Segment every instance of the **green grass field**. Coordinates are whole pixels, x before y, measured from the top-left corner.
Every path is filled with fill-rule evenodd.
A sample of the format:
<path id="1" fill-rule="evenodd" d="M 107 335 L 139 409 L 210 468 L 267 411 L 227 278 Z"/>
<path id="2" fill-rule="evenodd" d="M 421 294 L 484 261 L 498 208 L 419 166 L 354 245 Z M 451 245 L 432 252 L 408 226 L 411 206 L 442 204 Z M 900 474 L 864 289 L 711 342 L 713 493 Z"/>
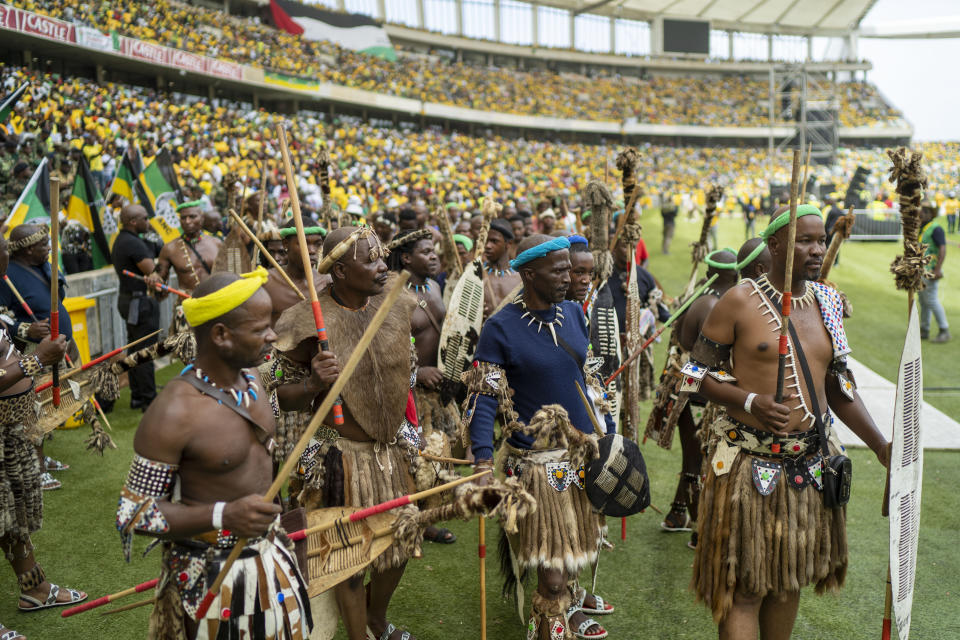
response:
<path id="1" fill-rule="evenodd" d="M 38 557 L 52 580 L 100 596 L 157 576 L 159 552 L 124 564 L 113 522 L 117 495 L 130 461 L 132 439 L 140 413 L 127 410 L 128 396 L 125 390 L 110 418 L 119 449 L 100 458 L 82 450 L 86 429 L 57 432 L 46 453 L 70 463 L 73 469 L 60 474 L 65 488 L 46 494 L 45 527 L 35 538 Z M 710 616 L 687 589 L 693 557 L 683 534 L 662 534 L 658 515 L 650 511 L 628 520 L 628 540 L 619 541 L 619 522 L 610 522 L 614 550 L 602 554 L 598 591 L 617 606 L 617 613 L 602 620 L 613 638 L 708 638 L 716 635 Z M 821 598 L 807 592 L 802 602 L 794 636 L 800 640 L 878 638 L 883 604 L 888 521 L 879 515 L 884 473 L 869 451 L 860 448 L 851 452 L 855 468 L 853 496 L 847 512 L 851 561 L 845 589 Z M 955 550 L 960 520 L 960 453 L 939 451 L 926 453 L 922 529 L 912 637 L 933 640 L 960 638 L 960 559 Z M 478 563 L 476 549 L 476 522 L 450 524 L 460 539 L 454 546 L 425 545 L 423 559 L 412 562 L 391 606 L 391 620 L 425 640 L 472 640 L 479 637 Z M 832 275 L 854 303 L 854 317 L 846 323 L 855 357 L 890 379 L 895 375 L 905 327 L 906 295 L 894 290 L 888 266 L 899 245 L 849 243 Z M 57 638 L 115 640 L 145 637 L 148 608 L 103 617 L 97 610 L 64 620 L 54 611 L 22 614 L 16 611 L 16 580 L 10 571 L 3 574 L 0 622 L 36 640 Z M 659 255 L 659 216 L 647 213 L 644 222 L 653 271 L 672 296 L 682 289 L 690 272 L 688 245 L 699 225 L 680 223 L 671 256 Z M 488 525 L 488 637 L 523 638 L 525 631 L 512 602 L 501 598 L 495 554 L 497 527 Z M 667 452 L 649 444 L 642 448 L 650 470 L 653 504 L 665 509 L 671 500 L 680 463 L 679 448 Z M 943 345 L 924 344 L 925 386 L 955 386 L 960 341 Z M 949 254 L 942 293 L 950 319 L 960 319 L 960 300 L 951 284 L 960 278 L 960 258 Z M 720 243 L 737 248 L 744 238 L 740 221 L 721 221 Z M 929 393 L 928 400 L 952 416 L 960 409 L 959 394 Z M 177 367 L 169 367 L 159 374 L 160 383 L 176 373 Z M 135 595 L 118 604 L 138 601 Z"/>

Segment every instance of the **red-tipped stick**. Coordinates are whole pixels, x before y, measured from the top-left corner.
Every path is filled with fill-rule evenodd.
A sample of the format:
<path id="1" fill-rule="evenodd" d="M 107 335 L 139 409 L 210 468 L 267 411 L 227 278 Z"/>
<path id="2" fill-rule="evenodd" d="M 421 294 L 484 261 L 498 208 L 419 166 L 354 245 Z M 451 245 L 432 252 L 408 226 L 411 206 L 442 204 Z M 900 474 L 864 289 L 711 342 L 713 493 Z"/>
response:
<path id="1" fill-rule="evenodd" d="M 319 348 L 321 352 L 329 349 L 322 310 L 315 288 L 313 276 L 314 267 L 311 263 L 306 239 L 296 183 L 293 172 L 290 158 L 285 129 L 279 123 L 277 130 L 294 220 L 297 231 L 299 248 L 309 291 L 312 309 L 319 341 Z M 333 407 L 333 417 L 335 425 L 343 425 L 344 421 L 342 407 L 342 403 L 338 397 Z"/>
<path id="2" fill-rule="evenodd" d="M 778 374 L 775 399 L 778 404 L 783 401 L 786 359 L 788 352 L 788 334 L 790 318 L 792 294 L 792 283 L 797 216 L 798 183 L 800 167 L 800 151 L 794 149 L 790 198 L 790 213 L 787 244 L 787 257 L 785 267 L 782 301 L 782 323 L 779 340 Z"/>
<path id="3" fill-rule="evenodd" d="M 51 299 L 50 326 L 50 341 L 55 341 L 59 335 L 59 194 L 59 178 L 51 175 L 49 188 L 50 208 L 51 266 L 51 274 L 50 295 Z M 54 407 L 60 407 L 59 362 L 55 362 L 52 366 L 52 382 L 53 388 L 52 402 Z"/>
<path id="4" fill-rule="evenodd" d="M 148 590 L 158 585 L 159 579 L 155 578 L 124 590 L 98 598 L 74 607 L 62 611 L 61 617 L 66 618 L 107 604 L 121 598 Z"/>
<path id="5" fill-rule="evenodd" d="M 31 318 L 32 322 L 38 322 L 38 320 L 31 308 L 22 296 L 10 279 L 6 273 L 3 277 L 6 283 L 25 311 Z"/>
<path id="6" fill-rule="evenodd" d="M 486 470 L 470 476 L 465 476 L 444 484 L 419 492 L 398 497 L 370 507 L 364 508 L 330 522 L 293 532 L 288 534 L 289 538 L 294 541 L 302 540 L 312 534 L 332 529 L 347 523 L 359 521 L 369 517 L 398 507 L 417 502 L 457 486 L 477 479 L 482 476 L 489 474 L 492 470 Z"/>
<path id="7" fill-rule="evenodd" d="M 139 280 L 147 284 L 155 287 L 158 291 L 162 291 L 174 294 L 184 299 L 191 298 L 190 294 L 161 283 L 152 282 L 148 282 L 144 276 L 132 272 L 125 269 L 121 272 L 126 276 Z"/>
<path id="8" fill-rule="evenodd" d="M 621 374 L 652 342 L 662 334 L 664 330 L 672 324 L 709 286 L 717 278 L 719 274 L 715 274 L 708 279 L 702 286 L 691 295 L 689 299 L 668 318 L 661 327 L 626 359 L 621 366 L 608 377 L 604 382 L 604 386 L 607 386 Z"/>
<path id="9" fill-rule="evenodd" d="M 64 380 L 81 371 L 88 369 L 109 359 L 121 353 L 125 350 L 135 345 L 159 334 L 161 330 L 158 330 L 111 351 L 96 358 L 87 363 L 82 364 L 80 368 L 69 371 L 63 376 Z M 51 380 L 34 388 L 35 393 L 39 393 L 54 385 Z"/>
<path id="10" fill-rule="evenodd" d="M 627 529 L 626 522 L 626 517 L 622 517 L 624 518 L 621 518 L 621 540 L 625 541 L 626 539 L 626 533 Z"/>
<path id="11" fill-rule="evenodd" d="M 485 562 L 486 554 L 485 531 L 485 517 L 480 513 L 478 520 L 478 546 L 479 568 L 480 608 L 480 636 L 481 640 L 486 640 L 487 635 L 486 586 L 486 579 Z"/>

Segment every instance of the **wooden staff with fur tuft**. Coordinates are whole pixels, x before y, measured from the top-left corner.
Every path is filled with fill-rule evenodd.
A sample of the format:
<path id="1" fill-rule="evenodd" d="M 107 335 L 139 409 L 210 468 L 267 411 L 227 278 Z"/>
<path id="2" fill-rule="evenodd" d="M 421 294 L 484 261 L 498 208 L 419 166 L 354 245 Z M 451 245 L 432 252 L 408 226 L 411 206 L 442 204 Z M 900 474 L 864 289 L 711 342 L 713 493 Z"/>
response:
<path id="1" fill-rule="evenodd" d="M 307 245 L 296 182 L 294 177 L 285 130 L 282 125 L 278 125 L 277 129 L 284 168 L 298 239 L 298 243 L 310 296 L 311 304 L 317 332 L 319 352 L 329 351 L 329 347 L 322 310 L 316 291 L 313 275 L 314 270 L 310 260 L 309 250 Z M 338 426 L 344 424 L 342 409 L 342 402 L 338 397 L 333 406 L 333 416 L 334 424 Z"/>
<path id="2" fill-rule="evenodd" d="M 637 183 L 636 173 L 641 155 L 636 148 L 629 147 L 616 157 L 616 168 L 621 171 L 621 181 L 625 202 L 624 212 L 618 222 L 615 234 L 610 239 L 609 249 L 613 251 L 620 236 L 628 224 L 637 225 L 635 208 L 637 200 L 640 194 L 640 189 Z"/>
<path id="3" fill-rule="evenodd" d="M 59 191 L 60 179 L 56 176 L 51 176 L 49 189 L 50 209 L 51 267 L 50 295 L 51 299 L 50 326 L 50 340 L 55 341 L 59 335 Z M 52 402 L 54 407 L 60 407 L 60 387 L 59 362 L 52 364 Z"/>
<path id="4" fill-rule="evenodd" d="M 293 471 L 307 446 L 329 412 L 366 352 L 374 336 L 381 326 L 403 290 L 409 277 L 409 272 L 403 271 L 399 276 L 374 316 L 338 377 L 327 393 L 319 408 L 304 431 L 301 437 L 275 476 L 274 481 L 264 496 L 264 502 L 272 502 Z M 221 569 L 201 603 L 196 613 L 195 620 L 202 619 L 219 592 L 226 575 L 242 551 L 246 543 L 246 539 L 240 539 L 223 564 Z"/>
<path id="5" fill-rule="evenodd" d="M 450 281 L 458 279 L 463 271 L 463 266 L 461 262 L 450 221 L 445 209 L 438 203 L 436 214 L 443 244 L 444 262 L 448 273 L 447 280 Z"/>
<path id="6" fill-rule="evenodd" d="M 698 268 L 709 252 L 707 238 L 716 216 L 717 205 L 723 194 L 724 188 L 718 185 L 711 185 L 707 192 L 704 216 L 698 241 L 691 243 L 691 254 L 692 266 L 690 278 L 682 296 L 684 298 L 688 297 L 696 285 Z"/>
<path id="7" fill-rule="evenodd" d="M 797 216 L 798 178 L 799 171 L 800 151 L 794 149 L 790 197 L 790 213 L 788 230 L 787 251 L 782 298 L 782 307 L 781 311 L 782 319 L 779 341 L 777 385 L 775 398 L 777 403 L 783 402 L 786 360 L 789 346 L 788 339 L 792 297 L 792 282 L 796 236 Z"/>

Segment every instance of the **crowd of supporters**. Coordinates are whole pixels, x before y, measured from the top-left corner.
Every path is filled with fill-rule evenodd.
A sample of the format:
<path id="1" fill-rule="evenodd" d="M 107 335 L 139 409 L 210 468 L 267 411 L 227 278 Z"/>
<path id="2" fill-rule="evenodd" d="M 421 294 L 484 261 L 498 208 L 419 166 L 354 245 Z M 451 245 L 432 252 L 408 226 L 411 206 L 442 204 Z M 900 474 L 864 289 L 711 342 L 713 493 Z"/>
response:
<path id="1" fill-rule="evenodd" d="M 344 49 L 333 43 L 310 41 L 263 24 L 259 19 L 229 16 L 221 11 L 164 0 L 138 2 L 131 0 L 13 0 L 13 6 L 99 29 L 212 57 L 218 57 L 296 76 L 425 101 L 485 110 L 566 118 L 621 121 L 633 118 L 642 123 L 665 124 L 758 126 L 769 124 L 769 87 L 767 77 L 740 75 L 713 75 L 629 77 L 595 70 L 588 76 L 544 70 L 528 71 L 455 62 L 444 57 L 403 54 L 394 62 Z M 839 83 L 839 116 L 843 126 L 877 126 L 899 122 L 902 114 L 884 102 L 871 85 L 859 82 Z"/>
<path id="2" fill-rule="evenodd" d="M 6 122 L 0 125 L 0 215 L 7 215 L 42 158 L 46 156 L 68 190 L 83 154 L 108 201 L 112 179 L 129 144 L 134 142 L 147 163 L 164 147 L 171 153 L 181 186 L 191 195 L 204 197 L 225 215 L 227 185 L 240 181 L 249 192 L 259 189 L 264 170 L 272 209 L 287 196 L 274 132 L 279 121 L 291 123 L 292 150 L 301 196 L 308 210 L 318 210 L 322 204 L 316 151 L 325 143 L 331 153 L 332 204 L 372 218 L 422 199 L 442 198 L 472 213 L 483 195 L 492 195 L 518 211 L 536 215 L 563 198 L 570 210 L 577 210 L 579 193 L 589 180 L 604 179 L 619 194 L 614 159 L 622 144 L 580 144 L 468 135 L 438 128 L 390 127 L 302 111 L 295 119 L 253 109 L 251 105 L 162 92 L 129 85 L 99 84 L 87 79 L 34 73 L 15 67 L 1 67 L 0 90 L 5 96 L 26 82 L 30 86 Z M 639 176 L 644 189 L 643 207 L 657 206 L 664 195 L 682 201 L 690 211 L 703 206 L 704 192 L 712 182 L 727 187 L 721 211 L 730 215 L 757 213 L 774 204 L 764 200 L 772 183 L 789 183 L 789 159 L 785 154 L 769 159 L 761 149 L 669 146 L 642 144 Z M 811 168 L 820 184 L 833 184 L 839 196 L 858 165 L 871 169 L 870 198 L 891 190 L 884 180 L 888 162 L 882 149 L 841 149 L 837 166 Z M 926 143 L 922 145 L 930 178 L 930 193 L 942 201 L 954 188 L 960 164 L 960 143 Z"/>

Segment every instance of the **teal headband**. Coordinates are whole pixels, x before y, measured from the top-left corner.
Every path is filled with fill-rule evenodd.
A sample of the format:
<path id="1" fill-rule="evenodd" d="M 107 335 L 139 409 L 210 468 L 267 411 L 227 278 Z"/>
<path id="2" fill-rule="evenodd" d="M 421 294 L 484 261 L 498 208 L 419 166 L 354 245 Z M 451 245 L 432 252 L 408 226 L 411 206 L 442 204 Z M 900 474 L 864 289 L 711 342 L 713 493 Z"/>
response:
<path id="1" fill-rule="evenodd" d="M 710 267 L 722 270 L 734 270 L 738 269 L 738 264 L 734 258 L 734 262 L 728 263 L 722 263 L 712 259 L 718 254 L 724 252 L 728 252 L 736 256 L 735 252 L 729 248 L 725 248 L 716 250 L 710 253 L 705 257 L 704 262 Z"/>
<path id="2" fill-rule="evenodd" d="M 782 213 L 770 222 L 769 226 L 759 235 L 765 241 L 785 226 L 789 224 L 790 216 L 789 210 Z M 815 206 L 811 204 L 802 204 L 797 207 L 797 218 L 809 215 L 816 215 L 822 217 L 821 211 Z"/>
<path id="3" fill-rule="evenodd" d="M 532 261 L 543 257 L 552 252 L 565 249 L 569 249 L 570 243 L 566 237 L 557 237 L 545 242 L 544 242 L 522 252 L 514 259 L 509 262 L 512 269 L 516 270 L 520 267 Z"/>
<path id="4" fill-rule="evenodd" d="M 736 265 L 738 271 L 741 271 L 756 259 L 763 251 L 766 247 L 765 242 L 760 242 L 750 254 L 746 256 L 744 260 Z"/>
<path id="5" fill-rule="evenodd" d="M 463 245 L 466 251 L 470 252 L 473 248 L 474 244 L 472 239 L 464 235 L 460 234 L 454 234 L 453 237 L 454 242 Z"/>
<path id="6" fill-rule="evenodd" d="M 176 206 L 175 212 L 179 212 L 184 209 L 194 207 L 202 207 L 204 204 L 203 200 L 195 200 L 193 201 L 185 202 Z"/>

